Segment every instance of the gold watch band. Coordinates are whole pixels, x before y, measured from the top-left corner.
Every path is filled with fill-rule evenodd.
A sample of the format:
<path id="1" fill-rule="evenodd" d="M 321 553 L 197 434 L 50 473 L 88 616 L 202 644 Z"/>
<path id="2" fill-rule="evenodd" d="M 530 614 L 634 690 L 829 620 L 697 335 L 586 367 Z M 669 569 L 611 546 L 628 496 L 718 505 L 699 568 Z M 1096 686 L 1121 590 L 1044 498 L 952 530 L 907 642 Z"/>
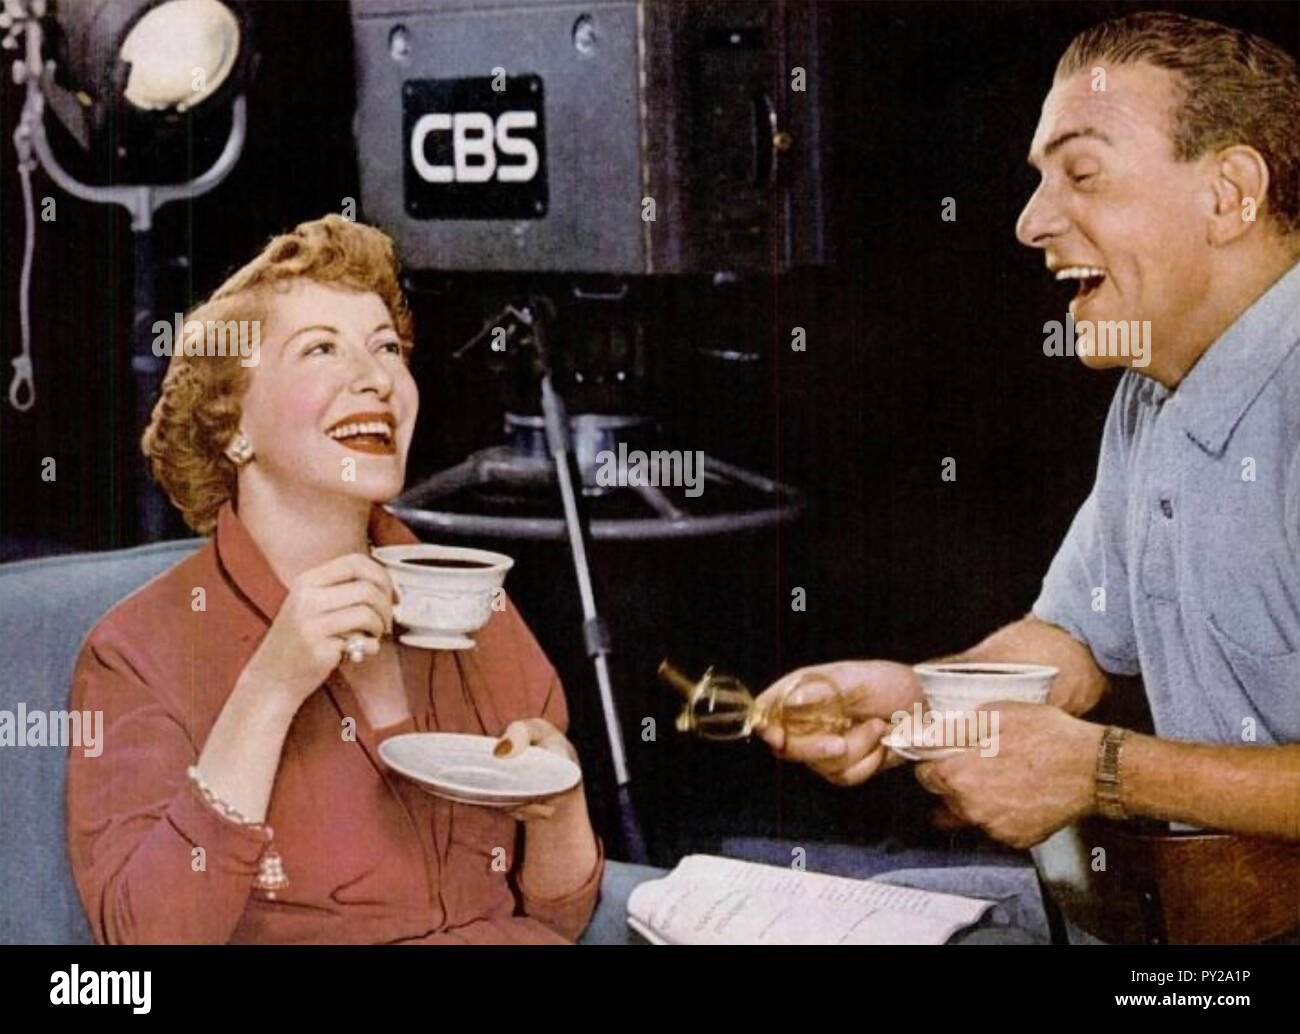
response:
<path id="1" fill-rule="evenodd" d="M 1122 749 L 1127 730 L 1110 725 L 1105 731 L 1099 744 L 1095 774 L 1095 796 L 1098 809 L 1102 816 L 1109 819 L 1123 820 L 1128 818 L 1123 801 L 1121 770 Z"/>

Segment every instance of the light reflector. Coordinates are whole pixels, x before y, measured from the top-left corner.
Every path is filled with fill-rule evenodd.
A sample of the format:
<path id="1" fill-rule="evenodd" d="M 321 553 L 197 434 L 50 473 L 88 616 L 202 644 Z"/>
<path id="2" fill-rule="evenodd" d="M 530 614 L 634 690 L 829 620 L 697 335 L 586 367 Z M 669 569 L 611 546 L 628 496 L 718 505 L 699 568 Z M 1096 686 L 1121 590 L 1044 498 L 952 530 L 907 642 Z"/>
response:
<path id="1" fill-rule="evenodd" d="M 175 109 L 182 112 L 200 103 L 215 91 L 229 75 L 238 57 L 240 42 L 240 27 L 235 15 L 218 0 L 170 0 L 145 14 L 131 30 L 121 48 L 121 58 L 132 66 L 124 94 L 131 104 L 145 110 Z"/>

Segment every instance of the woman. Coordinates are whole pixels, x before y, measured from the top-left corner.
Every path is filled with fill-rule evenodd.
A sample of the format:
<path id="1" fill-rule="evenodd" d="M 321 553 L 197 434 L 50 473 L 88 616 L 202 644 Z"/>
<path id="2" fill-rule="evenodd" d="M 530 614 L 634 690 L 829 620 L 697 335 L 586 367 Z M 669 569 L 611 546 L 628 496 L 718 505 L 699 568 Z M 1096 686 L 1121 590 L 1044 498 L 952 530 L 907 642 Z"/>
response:
<path id="1" fill-rule="evenodd" d="M 212 538 L 204 547 L 115 606 L 88 636 L 75 669 L 71 707 L 105 712 L 105 748 L 99 758 L 71 755 L 68 786 L 69 843 L 74 876 L 98 942 L 565 942 L 577 938 L 594 909 L 604 862 L 588 818 L 583 787 L 512 813 L 437 800 L 386 769 L 376 753 L 380 741 L 399 732 L 439 730 L 501 736 L 498 754 L 516 753 L 532 743 L 571 758 L 564 694 L 552 667 L 512 605 L 493 615 L 469 652 L 427 651 L 401 646 L 393 639 L 393 583 L 367 547 L 418 540 L 379 504 L 401 491 L 419 398 L 407 364 L 414 336 L 390 239 L 378 231 L 331 215 L 275 239 L 186 321 L 260 321 L 256 366 L 237 355 L 174 355 L 142 445 L 159 480 L 193 529 Z"/>

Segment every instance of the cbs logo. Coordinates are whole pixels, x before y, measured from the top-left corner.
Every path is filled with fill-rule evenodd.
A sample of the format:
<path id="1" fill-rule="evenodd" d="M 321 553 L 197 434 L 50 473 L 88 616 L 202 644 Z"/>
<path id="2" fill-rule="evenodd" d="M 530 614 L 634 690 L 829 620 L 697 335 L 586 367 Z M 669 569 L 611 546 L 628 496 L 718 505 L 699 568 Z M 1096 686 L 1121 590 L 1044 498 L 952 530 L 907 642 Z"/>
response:
<path id="1" fill-rule="evenodd" d="M 483 183 L 493 179 L 501 182 L 520 183 L 532 180 L 539 168 L 539 157 L 536 145 L 529 138 L 511 134 L 536 128 L 538 123 L 537 111 L 528 110 L 505 111 L 495 118 L 485 112 L 427 113 L 418 118 L 411 132 L 410 153 L 416 173 L 428 183 Z M 452 165 L 434 164 L 427 159 L 425 147 L 427 138 L 433 133 L 452 133 Z M 505 164 L 498 161 L 498 155 L 522 160 Z"/>

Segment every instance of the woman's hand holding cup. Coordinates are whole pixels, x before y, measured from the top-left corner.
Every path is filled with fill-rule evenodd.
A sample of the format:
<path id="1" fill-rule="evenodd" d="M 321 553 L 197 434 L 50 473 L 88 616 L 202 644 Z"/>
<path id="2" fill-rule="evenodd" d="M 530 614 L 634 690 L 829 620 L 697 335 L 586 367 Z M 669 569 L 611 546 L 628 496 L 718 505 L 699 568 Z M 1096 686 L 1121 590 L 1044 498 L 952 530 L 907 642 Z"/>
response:
<path id="1" fill-rule="evenodd" d="M 385 567 L 366 555 L 355 553 L 342 556 L 303 573 L 290 584 L 288 594 L 262 642 L 244 672 L 287 695 L 294 707 L 299 705 L 337 668 L 346 652 L 358 651 L 365 656 L 379 653 L 381 637 L 392 632 L 394 587 Z"/>

